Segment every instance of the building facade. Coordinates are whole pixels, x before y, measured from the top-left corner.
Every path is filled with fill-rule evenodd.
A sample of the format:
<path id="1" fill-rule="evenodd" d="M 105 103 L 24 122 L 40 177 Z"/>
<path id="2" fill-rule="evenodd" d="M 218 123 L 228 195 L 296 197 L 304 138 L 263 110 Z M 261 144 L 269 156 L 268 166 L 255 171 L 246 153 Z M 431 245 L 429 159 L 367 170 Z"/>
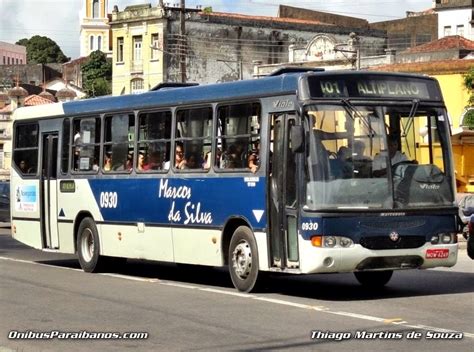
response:
<path id="1" fill-rule="evenodd" d="M 249 78 L 253 78 L 255 61 L 270 65 L 288 62 L 290 47 L 302 47 L 312 41 L 317 34 L 325 34 L 337 43 L 347 40 L 352 29 L 324 23 L 320 21 L 277 17 L 250 16 L 237 14 L 208 12 L 197 9 L 185 9 L 185 33 L 181 35 L 180 8 L 166 6 L 160 1 L 157 6 L 147 5 L 130 6 L 121 11 L 113 10 L 111 23 L 113 42 L 113 95 L 136 93 L 148 90 L 162 82 L 181 82 L 183 74 L 181 62 L 185 63 L 185 77 L 187 82 L 211 83 Z M 366 44 L 367 51 L 384 53 L 384 32 L 367 28 L 359 30 L 358 34 Z"/>
<path id="2" fill-rule="evenodd" d="M 26 47 L 14 44 L 4 42 L 0 42 L 0 65 L 22 65 L 27 63 Z"/>
<path id="3" fill-rule="evenodd" d="M 435 5 L 434 9 L 438 15 L 438 37 L 440 38 L 448 36 L 458 35 L 466 38 L 470 40 L 474 40 L 474 19 L 473 15 L 474 11 L 474 0 L 435 0 Z"/>
<path id="4" fill-rule="evenodd" d="M 111 52 L 110 33 L 109 18 L 107 13 L 108 11 L 108 0 L 83 0 L 83 5 L 80 17 L 80 54 L 82 57 L 89 56 L 90 53 L 94 51 L 99 50 L 109 55 Z"/>
<path id="5" fill-rule="evenodd" d="M 144 92 L 164 80 L 163 72 L 164 34 L 166 30 L 167 21 L 163 8 L 151 6 L 151 4 L 126 7 L 122 13 L 114 9 L 111 23 L 113 46 L 113 71 L 112 94 L 117 95 Z"/>

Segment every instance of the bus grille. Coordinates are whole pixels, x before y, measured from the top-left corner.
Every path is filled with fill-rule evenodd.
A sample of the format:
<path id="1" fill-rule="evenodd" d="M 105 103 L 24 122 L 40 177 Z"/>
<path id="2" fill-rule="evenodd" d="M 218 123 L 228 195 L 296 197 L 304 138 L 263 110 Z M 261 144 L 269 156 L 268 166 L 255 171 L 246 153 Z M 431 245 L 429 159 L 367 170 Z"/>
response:
<path id="1" fill-rule="evenodd" d="M 397 242 L 393 242 L 388 236 L 376 236 L 374 237 L 363 237 L 360 239 L 360 243 L 364 248 L 377 250 L 390 249 L 397 249 L 418 248 L 422 246 L 427 242 L 424 236 L 411 236 L 401 237 Z"/>
<path id="2" fill-rule="evenodd" d="M 419 256 L 396 256 L 392 257 L 373 257 L 367 258 L 362 261 L 357 265 L 356 270 L 364 270 L 387 269 L 412 269 L 419 268 L 423 263 L 423 259 Z"/>

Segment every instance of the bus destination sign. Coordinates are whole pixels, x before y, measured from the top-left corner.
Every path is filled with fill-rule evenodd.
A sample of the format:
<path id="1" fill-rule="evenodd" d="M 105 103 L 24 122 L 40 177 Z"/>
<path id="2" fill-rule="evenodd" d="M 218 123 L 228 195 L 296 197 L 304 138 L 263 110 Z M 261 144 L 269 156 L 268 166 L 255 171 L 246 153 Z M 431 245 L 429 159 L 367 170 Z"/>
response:
<path id="1" fill-rule="evenodd" d="M 433 96 L 430 92 L 430 87 L 433 83 L 428 80 L 385 77 L 385 78 L 378 77 L 372 78 L 354 78 L 350 77 L 326 78 L 318 78 L 310 77 L 309 82 L 311 97 L 315 98 L 320 97 L 328 98 L 332 97 L 379 98 L 394 98 L 425 99 L 433 99 L 437 100 L 441 98 L 440 96 Z"/>

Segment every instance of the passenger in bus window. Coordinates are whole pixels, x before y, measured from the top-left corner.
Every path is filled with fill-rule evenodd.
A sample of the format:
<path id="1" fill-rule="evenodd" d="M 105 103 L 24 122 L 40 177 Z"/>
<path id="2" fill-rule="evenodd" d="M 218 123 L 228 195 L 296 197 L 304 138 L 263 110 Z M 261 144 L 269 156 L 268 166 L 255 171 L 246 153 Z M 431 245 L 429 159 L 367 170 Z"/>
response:
<path id="1" fill-rule="evenodd" d="M 231 144 L 224 153 L 223 155 L 222 162 L 222 167 L 225 168 L 240 168 L 241 166 L 241 155 L 238 148 L 236 144 Z"/>
<path id="2" fill-rule="evenodd" d="M 104 156 L 104 165 L 103 170 L 108 172 L 112 170 L 112 154 L 110 153 L 106 153 Z"/>
<path id="3" fill-rule="evenodd" d="M 177 141 L 176 145 L 175 154 L 175 159 L 174 168 L 177 169 L 186 169 L 187 167 L 187 161 L 185 157 L 184 156 L 184 148 L 182 143 Z M 170 163 L 168 160 L 166 163 L 165 161 L 164 169 L 168 170 L 169 168 Z"/>
<path id="4" fill-rule="evenodd" d="M 252 149 L 248 158 L 248 166 L 253 174 L 254 173 L 256 172 L 260 164 L 260 160 L 259 156 L 260 152 L 259 148 L 260 146 L 259 140 L 254 143 L 254 148 Z"/>
<path id="5" fill-rule="evenodd" d="M 19 164 L 19 167 L 22 174 L 30 173 L 29 172 L 28 166 L 25 160 L 21 160 Z"/>
<path id="6" fill-rule="evenodd" d="M 190 169 L 194 169 L 199 168 L 198 163 L 198 162 L 197 158 L 195 154 L 189 154 L 185 159 L 187 160 L 186 167 Z"/>
<path id="7" fill-rule="evenodd" d="M 127 158 L 125 162 L 125 170 L 127 171 L 131 171 L 133 167 L 133 154 L 129 153 L 127 154 Z"/>
<path id="8" fill-rule="evenodd" d="M 390 159 L 391 166 L 401 162 L 408 161 L 408 159 L 405 154 L 399 151 L 399 144 L 397 136 L 391 135 L 388 138 L 388 156 Z M 387 164 L 386 166 L 387 155 L 386 151 L 382 151 L 374 157 L 372 168 L 374 176 L 378 177 L 386 175 L 387 171 Z"/>
<path id="9" fill-rule="evenodd" d="M 161 169 L 162 166 L 161 157 L 160 151 L 156 150 L 150 154 L 149 161 L 147 165 L 147 170 L 157 170 Z"/>
<path id="10" fill-rule="evenodd" d="M 149 167 L 147 163 L 146 162 L 146 158 L 144 154 L 142 153 L 140 153 L 138 157 L 137 168 L 138 171 L 145 171 L 149 169 Z"/>
<path id="11" fill-rule="evenodd" d="M 176 145 L 175 154 L 175 168 L 178 169 L 186 169 L 187 167 L 187 161 L 185 157 L 184 156 L 184 149 L 183 144 L 178 142 Z"/>

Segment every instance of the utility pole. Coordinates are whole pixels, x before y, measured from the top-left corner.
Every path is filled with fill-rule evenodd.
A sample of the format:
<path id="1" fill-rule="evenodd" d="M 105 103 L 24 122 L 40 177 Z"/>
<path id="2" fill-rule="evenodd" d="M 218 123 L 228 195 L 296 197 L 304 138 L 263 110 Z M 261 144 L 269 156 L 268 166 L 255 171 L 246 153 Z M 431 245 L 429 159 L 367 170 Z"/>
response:
<path id="1" fill-rule="evenodd" d="M 180 64 L 181 82 L 184 83 L 186 82 L 186 49 L 187 47 L 186 42 L 187 44 L 185 33 L 185 0 L 181 0 L 180 3 L 180 29 L 181 41 L 180 60 Z"/>

